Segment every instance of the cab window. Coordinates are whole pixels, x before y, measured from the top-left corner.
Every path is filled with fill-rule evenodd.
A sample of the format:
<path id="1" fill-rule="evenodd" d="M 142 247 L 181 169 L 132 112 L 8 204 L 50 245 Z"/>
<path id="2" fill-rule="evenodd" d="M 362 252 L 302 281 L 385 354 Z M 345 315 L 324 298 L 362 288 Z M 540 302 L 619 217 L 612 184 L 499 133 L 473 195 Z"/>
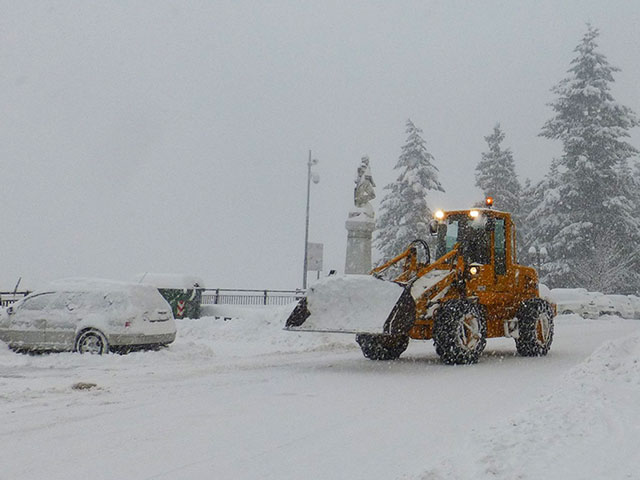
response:
<path id="1" fill-rule="evenodd" d="M 446 253 L 450 252 L 458 241 L 458 234 L 459 226 L 457 220 L 451 220 L 448 224 L 446 231 L 445 242 L 446 247 L 445 252 Z"/>
<path id="2" fill-rule="evenodd" d="M 445 223 L 439 225 L 437 234 L 438 236 L 436 252 L 436 258 L 439 258 L 452 250 L 456 243 L 461 240 L 460 229 L 461 231 L 460 221 L 455 217 L 449 217 Z"/>
<path id="3" fill-rule="evenodd" d="M 463 243 L 463 254 L 466 261 L 470 264 L 490 264 L 490 251 L 489 244 L 490 238 L 484 223 L 477 222 L 468 222 Z"/>
<path id="4" fill-rule="evenodd" d="M 472 263 L 487 264 L 491 261 L 489 243 L 490 238 L 486 226 L 486 217 L 482 216 L 475 219 L 471 219 L 466 215 L 456 215 L 448 218 L 446 222 L 440 225 L 438 231 L 438 246 L 436 256 L 439 258 L 452 250 L 456 243 L 460 242 L 463 255 L 468 263 Z"/>

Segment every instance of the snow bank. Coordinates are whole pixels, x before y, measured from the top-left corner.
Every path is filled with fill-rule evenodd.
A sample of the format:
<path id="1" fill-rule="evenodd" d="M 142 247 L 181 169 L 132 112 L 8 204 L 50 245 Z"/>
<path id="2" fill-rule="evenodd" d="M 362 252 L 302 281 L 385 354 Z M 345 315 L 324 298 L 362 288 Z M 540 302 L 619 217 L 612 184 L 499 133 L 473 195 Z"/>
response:
<path id="1" fill-rule="evenodd" d="M 640 450 L 636 447 L 640 434 L 640 414 L 637 409 L 640 396 L 640 331 L 629 337 L 607 342 L 594 352 L 587 360 L 570 370 L 557 390 L 540 399 L 532 399 L 532 404 L 516 416 L 482 434 L 474 434 L 469 444 L 460 448 L 465 454 L 446 460 L 420 477 L 425 479 L 455 478 L 530 479 L 637 478 L 640 467 Z"/>
<path id="2" fill-rule="evenodd" d="M 210 360 L 223 361 L 227 358 L 236 357 L 248 357 L 272 354 L 293 353 L 308 351 L 343 351 L 358 348 L 353 335 L 323 333 L 293 332 L 282 329 L 295 304 L 285 306 L 257 307 L 247 307 L 221 306 L 217 312 L 223 315 L 219 317 L 213 316 L 203 317 L 199 319 L 176 319 L 177 335 L 175 342 L 167 348 L 157 352 L 133 352 L 126 355 L 109 355 L 101 357 L 66 353 L 38 355 L 26 355 L 13 353 L 4 342 L 0 341 L 0 364 L 6 367 L 46 366 L 52 368 L 70 368 L 79 366 L 98 365 L 103 367 L 114 366 L 145 367 L 159 361 L 179 364 L 185 360 L 203 361 Z"/>
<path id="3" fill-rule="evenodd" d="M 207 313 L 215 313 L 215 316 L 203 317 L 197 320 L 192 319 L 176 320 L 178 327 L 178 337 L 175 343 L 176 349 L 189 348 L 207 348 L 217 355 L 246 356 L 276 353 L 353 348 L 357 346 L 352 335 L 305 333 L 287 331 L 283 329 L 286 320 L 295 306 L 294 304 L 283 306 L 240 307 L 234 306 L 215 306 L 215 309 L 208 309 Z"/>
<path id="4" fill-rule="evenodd" d="M 540 283 L 539 286 L 539 293 L 540 297 L 550 302 L 555 303 L 553 297 L 552 299 L 551 289 L 550 289 L 544 284 Z"/>

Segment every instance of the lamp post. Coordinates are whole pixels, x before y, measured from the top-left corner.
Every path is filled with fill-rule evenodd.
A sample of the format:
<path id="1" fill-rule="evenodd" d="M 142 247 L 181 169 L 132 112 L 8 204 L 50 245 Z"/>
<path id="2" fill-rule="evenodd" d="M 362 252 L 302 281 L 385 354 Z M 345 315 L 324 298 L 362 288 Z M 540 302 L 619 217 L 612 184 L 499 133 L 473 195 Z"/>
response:
<path id="1" fill-rule="evenodd" d="M 305 239 L 304 256 L 303 279 L 303 289 L 306 290 L 307 286 L 308 258 L 308 246 L 309 224 L 310 196 L 310 189 L 311 181 L 316 184 L 319 182 L 319 175 L 315 172 L 312 174 L 311 168 L 318 163 L 318 159 L 312 159 L 311 150 L 309 150 L 308 162 L 307 163 L 308 168 L 307 183 L 306 212 L 305 227 Z"/>
<path id="2" fill-rule="evenodd" d="M 541 261 L 544 261 L 548 257 L 548 253 L 547 248 L 543 246 L 537 249 L 536 246 L 531 246 L 528 251 L 529 256 L 533 259 L 536 263 L 537 270 L 540 270 L 541 266 Z"/>

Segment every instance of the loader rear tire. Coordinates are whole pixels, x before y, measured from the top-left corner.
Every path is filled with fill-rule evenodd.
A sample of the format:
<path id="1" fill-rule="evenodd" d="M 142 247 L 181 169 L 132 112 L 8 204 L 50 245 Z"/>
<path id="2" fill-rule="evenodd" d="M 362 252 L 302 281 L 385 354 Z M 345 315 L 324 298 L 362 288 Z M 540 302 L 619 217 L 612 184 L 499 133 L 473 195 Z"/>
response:
<path id="1" fill-rule="evenodd" d="M 369 334 L 356 334 L 356 340 L 361 348 L 363 355 L 370 360 L 393 360 L 398 359 L 403 352 L 407 349 L 409 341 L 409 337 L 405 335 L 391 335 Z"/>
<path id="2" fill-rule="evenodd" d="M 516 347 L 519 354 L 523 356 L 543 356 L 547 354 L 550 348 L 553 339 L 554 321 L 553 310 L 550 304 L 546 301 L 540 298 L 533 298 L 523 302 L 517 314 L 518 322 L 518 337 L 516 340 Z"/>
<path id="3" fill-rule="evenodd" d="M 487 329 L 486 318 L 483 307 L 467 299 L 455 299 L 447 302 L 437 311 L 434 326 L 434 341 L 437 352 L 445 364 L 470 364 L 477 363 L 480 355 L 485 348 Z"/>

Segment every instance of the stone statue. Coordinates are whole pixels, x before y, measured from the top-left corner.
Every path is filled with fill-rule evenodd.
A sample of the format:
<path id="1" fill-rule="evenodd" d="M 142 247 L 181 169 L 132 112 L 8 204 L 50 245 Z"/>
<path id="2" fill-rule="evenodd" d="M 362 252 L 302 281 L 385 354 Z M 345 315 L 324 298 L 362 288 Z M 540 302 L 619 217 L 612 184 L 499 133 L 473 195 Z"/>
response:
<path id="1" fill-rule="evenodd" d="M 361 163 L 357 170 L 357 176 L 355 180 L 356 186 L 354 190 L 354 203 L 356 207 L 363 208 L 368 202 L 376 197 L 374 187 L 376 186 L 372 178 L 368 155 L 361 158 Z"/>
<path id="2" fill-rule="evenodd" d="M 356 208 L 349 213 L 350 218 L 361 216 L 367 217 L 370 219 L 374 219 L 374 212 L 370 202 L 372 200 L 376 197 L 374 189 L 375 185 L 371 173 L 368 156 L 362 156 L 361 163 L 357 170 L 357 175 L 355 180 L 354 197 L 354 204 Z"/>
<path id="3" fill-rule="evenodd" d="M 345 274 L 367 274 L 371 269 L 371 243 L 372 233 L 375 228 L 374 210 L 370 202 L 376 197 L 374 189 L 375 185 L 371 173 L 368 156 L 363 156 L 360 165 L 357 170 L 354 193 L 354 205 L 349 212 L 345 226 L 348 232 L 345 268 Z"/>

